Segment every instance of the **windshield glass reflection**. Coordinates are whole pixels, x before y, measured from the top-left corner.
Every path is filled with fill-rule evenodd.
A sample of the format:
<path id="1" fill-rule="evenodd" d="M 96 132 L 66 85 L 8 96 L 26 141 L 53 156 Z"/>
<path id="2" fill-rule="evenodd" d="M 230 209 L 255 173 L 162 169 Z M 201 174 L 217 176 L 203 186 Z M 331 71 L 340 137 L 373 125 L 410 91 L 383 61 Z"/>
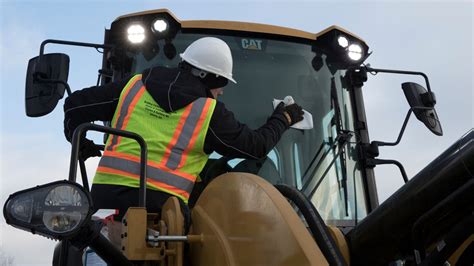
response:
<path id="1" fill-rule="evenodd" d="M 269 39 L 214 35 L 227 42 L 232 51 L 234 62 L 233 76 L 237 84 L 229 83 L 219 100 L 224 102 L 227 108 L 233 112 L 238 120 L 254 129 L 264 124 L 273 109 L 272 101 L 290 95 L 300 105 L 313 116 L 313 130 L 301 130 L 291 129 L 285 132 L 281 140 L 264 161 L 260 161 L 228 158 L 227 163 L 233 171 L 247 172 L 259 175 L 274 184 L 283 183 L 293 186 L 303 191 L 311 200 L 327 221 L 362 219 L 365 215 L 365 201 L 363 196 L 360 173 L 357 169 L 355 153 L 351 151 L 356 145 L 349 141 L 345 147 L 333 147 L 337 141 L 341 131 L 353 131 L 352 110 L 347 90 L 343 89 L 342 79 L 343 71 L 334 71 L 325 63 L 326 55 L 310 45 Z M 178 34 L 172 42 L 178 54 L 171 59 L 163 52 L 152 55 L 143 52 L 129 53 L 133 58 L 133 72 L 137 73 L 156 65 L 176 67 L 180 61 L 179 55 L 193 40 L 210 35 L 190 34 Z M 219 159 L 220 155 L 212 154 L 210 159 Z M 313 191 L 318 182 L 318 189 Z"/>

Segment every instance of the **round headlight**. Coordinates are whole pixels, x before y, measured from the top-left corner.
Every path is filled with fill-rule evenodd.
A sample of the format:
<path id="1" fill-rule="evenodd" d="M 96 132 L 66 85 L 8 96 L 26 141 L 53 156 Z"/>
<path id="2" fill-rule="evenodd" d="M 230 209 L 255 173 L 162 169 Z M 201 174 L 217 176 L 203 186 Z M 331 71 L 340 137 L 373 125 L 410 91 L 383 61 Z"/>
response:
<path id="1" fill-rule="evenodd" d="M 47 195 L 45 199 L 45 204 L 46 208 L 51 208 L 56 210 L 46 211 L 43 214 L 43 222 L 48 229 L 57 233 L 61 233 L 71 231 L 75 229 L 80 224 L 82 219 L 87 216 L 89 207 L 88 202 L 83 200 L 83 195 L 74 187 L 63 185 L 64 186 L 59 186 L 51 190 Z"/>
<path id="2" fill-rule="evenodd" d="M 168 25 L 166 21 L 162 19 L 157 19 L 153 24 L 153 28 L 155 32 L 161 32 L 159 33 L 166 31 L 168 27 Z"/>
<path id="3" fill-rule="evenodd" d="M 363 51 L 361 46 L 357 44 L 351 44 L 348 48 L 348 55 L 350 59 L 356 61 L 361 59 L 363 54 Z"/>
<path id="4" fill-rule="evenodd" d="M 143 42 L 143 41 L 145 38 L 145 30 L 141 25 L 135 24 L 129 27 L 127 31 L 128 35 L 128 39 L 130 42 L 135 44 Z"/>
<path id="5" fill-rule="evenodd" d="M 337 39 L 339 45 L 344 48 L 346 48 L 349 44 L 349 42 L 347 38 L 343 36 L 338 37 L 338 41 Z"/>

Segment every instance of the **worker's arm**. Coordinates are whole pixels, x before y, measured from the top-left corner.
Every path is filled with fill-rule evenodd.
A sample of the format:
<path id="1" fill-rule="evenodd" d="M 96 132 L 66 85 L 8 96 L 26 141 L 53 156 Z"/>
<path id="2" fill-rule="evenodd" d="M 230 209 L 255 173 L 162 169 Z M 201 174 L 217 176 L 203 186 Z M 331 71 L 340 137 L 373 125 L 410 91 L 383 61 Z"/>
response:
<path id="1" fill-rule="evenodd" d="M 116 108 L 121 91 L 128 81 L 128 78 L 121 81 L 109 83 L 103 86 L 95 86 L 76 91 L 66 98 L 64 105 L 65 118 L 64 119 L 64 132 L 67 140 L 70 141 L 74 131 L 80 124 L 88 122 L 99 121 L 110 121 L 112 118 Z"/>
<path id="2" fill-rule="evenodd" d="M 234 116 L 234 114 L 226 109 L 223 103 L 218 101 L 211 120 L 209 129 L 206 137 L 204 151 L 208 153 L 215 151 L 224 156 L 257 159 L 265 158 L 268 153 L 279 141 L 284 131 L 289 128 L 290 123 L 283 111 L 276 111 L 270 116 L 265 124 L 259 128 L 255 130 L 250 129 L 247 125 L 240 123 Z"/>

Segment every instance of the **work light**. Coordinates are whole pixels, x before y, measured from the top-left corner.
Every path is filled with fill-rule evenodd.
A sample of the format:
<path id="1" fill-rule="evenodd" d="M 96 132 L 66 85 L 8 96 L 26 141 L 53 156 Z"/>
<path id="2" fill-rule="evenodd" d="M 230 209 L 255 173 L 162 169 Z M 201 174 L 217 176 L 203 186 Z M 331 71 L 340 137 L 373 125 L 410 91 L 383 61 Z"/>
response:
<path id="1" fill-rule="evenodd" d="M 168 27 L 168 25 L 166 21 L 162 19 L 157 19 L 153 24 L 153 30 L 156 32 L 161 32 L 159 33 L 166 31 Z"/>
<path id="2" fill-rule="evenodd" d="M 143 42 L 145 38 L 145 30 L 141 25 L 135 24 L 130 26 L 129 27 L 127 31 L 128 35 L 128 39 L 131 43 L 136 44 Z"/>
<path id="3" fill-rule="evenodd" d="M 89 219 L 92 212 L 91 200 L 89 196 L 82 187 L 75 183 L 67 181 L 59 181 L 17 192 L 11 195 L 6 202 L 3 210 L 5 219 L 7 223 L 20 229 L 51 238 L 60 240 L 74 235 Z"/>
<path id="4" fill-rule="evenodd" d="M 338 43 L 341 47 L 346 48 L 349 44 L 349 43 L 348 39 L 344 36 L 339 36 L 337 42 L 338 40 Z"/>
<path id="5" fill-rule="evenodd" d="M 347 52 L 350 59 L 356 61 L 360 60 L 362 57 L 363 51 L 361 46 L 357 44 L 351 44 L 348 48 Z"/>

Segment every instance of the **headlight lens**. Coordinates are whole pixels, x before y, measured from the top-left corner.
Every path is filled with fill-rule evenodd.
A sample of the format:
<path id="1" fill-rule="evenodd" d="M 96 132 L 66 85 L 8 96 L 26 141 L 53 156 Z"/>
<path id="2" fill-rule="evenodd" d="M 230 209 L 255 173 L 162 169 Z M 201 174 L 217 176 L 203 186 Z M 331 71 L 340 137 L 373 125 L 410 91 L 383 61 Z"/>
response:
<path id="1" fill-rule="evenodd" d="M 356 44 L 351 44 L 348 48 L 348 55 L 350 59 L 356 61 L 361 59 L 363 53 L 362 48 L 360 45 Z"/>
<path id="2" fill-rule="evenodd" d="M 71 236 L 84 224 L 88 221 L 92 210 L 89 197 L 81 187 L 75 183 L 64 181 L 59 181 L 18 192 L 10 196 L 4 207 L 4 215 L 7 223 L 18 228 L 40 234 L 51 238 L 60 239 Z"/>
<path id="3" fill-rule="evenodd" d="M 60 233 L 70 231 L 77 227 L 81 220 L 87 213 L 87 209 L 82 208 L 82 197 L 78 190 L 74 187 L 63 185 L 64 186 L 59 186 L 51 190 L 45 198 L 45 206 L 52 207 L 60 211 L 45 211 L 43 215 L 43 222 L 48 229 L 54 232 Z"/>
<path id="4" fill-rule="evenodd" d="M 11 215 L 15 218 L 21 221 L 29 223 L 31 221 L 33 208 L 33 199 L 29 197 L 25 197 L 14 201 L 12 201 L 9 209 L 11 210 Z"/>
<path id="5" fill-rule="evenodd" d="M 157 19 L 153 24 L 153 28 L 155 32 L 161 32 L 159 33 L 166 31 L 168 27 L 168 25 L 166 21 L 162 19 Z"/>
<path id="6" fill-rule="evenodd" d="M 143 42 L 145 38 L 145 30 L 141 25 L 135 24 L 129 27 L 127 31 L 128 35 L 128 38 L 131 43 L 137 44 Z"/>
<path id="7" fill-rule="evenodd" d="M 349 44 L 349 43 L 348 39 L 344 36 L 339 36 L 338 39 L 338 43 L 341 47 L 346 48 Z"/>

